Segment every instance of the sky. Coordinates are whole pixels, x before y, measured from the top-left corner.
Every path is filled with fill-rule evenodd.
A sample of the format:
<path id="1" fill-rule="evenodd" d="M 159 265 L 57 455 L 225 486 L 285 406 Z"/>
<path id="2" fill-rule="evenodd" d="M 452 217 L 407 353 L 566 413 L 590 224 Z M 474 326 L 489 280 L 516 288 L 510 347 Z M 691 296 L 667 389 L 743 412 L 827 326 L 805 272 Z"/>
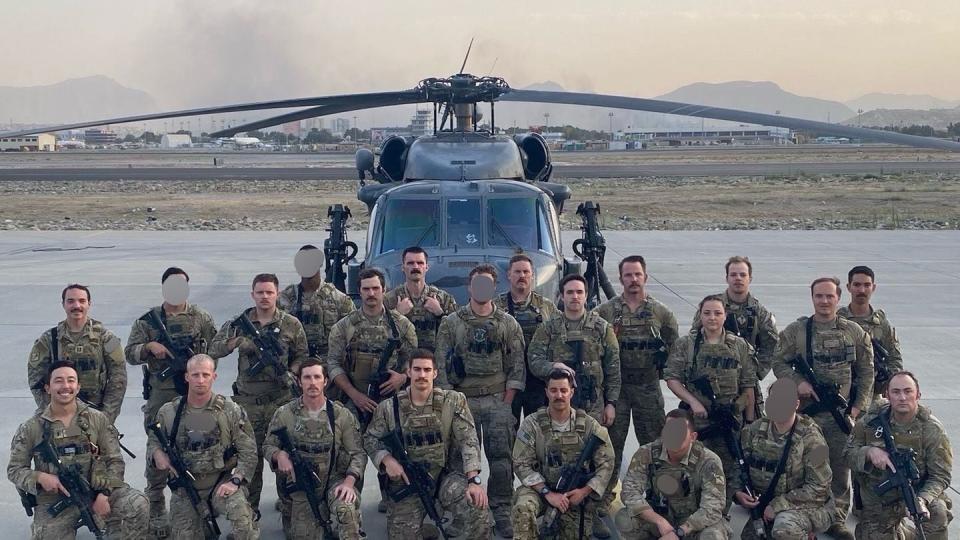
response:
<path id="1" fill-rule="evenodd" d="M 0 56 L 0 86 L 33 86 L 98 74 L 151 94 L 162 107 L 191 107 L 238 101 L 405 89 L 421 79 L 457 73 L 471 37 L 476 39 L 466 72 L 504 76 L 514 88 L 551 80 L 570 90 L 654 97 L 695 81 L 769 80 L 796 94 L 843 101 L 871 92 L 928 94 L 947 99 L 960 99 L 960 2 L 954 0 L 893 1 L 889 0 L 700 0 L 488 1 L 424 0 L 335 2 L 326 0 L 218 1 L 178 0 L 159 2 L 45 0 L 38 2 L 0 0 L 0 34 L 9 52 Z"/>

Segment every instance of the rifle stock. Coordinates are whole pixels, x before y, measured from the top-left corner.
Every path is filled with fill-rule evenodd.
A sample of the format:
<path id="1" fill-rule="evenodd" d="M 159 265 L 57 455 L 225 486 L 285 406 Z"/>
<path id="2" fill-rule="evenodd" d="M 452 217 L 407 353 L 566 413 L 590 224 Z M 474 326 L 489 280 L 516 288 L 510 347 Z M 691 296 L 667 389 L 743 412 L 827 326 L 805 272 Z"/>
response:
<path id="1" fill-rule="evenodd" d="M 443 527 L 444 520 L 438 511 L 434 499 L 437 489 L 436 481 L 430 475 L 426 464 L 413 461 L 407 451 L 401 439 L 397 430 L 392 430 L 379 439 L 389 453 L 400 463 L 410 483 L 400 489 L 388 494 L 394 501 L 400 501 L 411 495 L 416 495 L 419 499 L 427 514 L 436 525 L 443 539 L 449 538 Z M 386 475 L 380 473 L 381 480 Z"/>
<path id="2" fill-rule="evenodd" d="M 591 433 L 578 456 L 574 464 L 564 466 L 561 470 L 560 476 L 553 491 L 559 493 L 565 493 L 584 486 L 593 478 L 594 473 L 585 469 L 587 465 L 592 459 L 594 454 L 605 442 L 595 434 Z M 547 536 L 555 536 L 559 531 L 559 511 L 551 505 L 545 513 L 540 531 L 541 538 Z"/>
<path id="3" fill-rule="evenodd" d="M 331 521 L 328 515 L 327 507 L 318 497 L 317 492 L 320 487 L 320 479 L 310 462 L 304 458 L 294 446 L 286 427 L 281 427 L 271 432 L 279 439 L 281 449 L 287 453 L 293 465 L 294 470 L 295 482 L 289 483 L 281 488 L 288 494 L 302 490 L 305 495 L 316 520 L 328 531 Z"/>
<path id="4" fill-rule="evenodd" d="M 70 507 L 75 506 L 80 513 L 79 524 L 86 527 L 98 539 L 104 539 L 105 531 L 100 527 L 92 510 L 92 505 L 96 495 L 90 483 L 84 476 L 78 464 L 64 465 L 52 443 L 47 439 L 40 443 L 36 448 L 42 459 L 56 468 L 59 481 L 70 495 L 62 495 L 60 499 L 48 508 L 48 513 L 55 517 Z"/>

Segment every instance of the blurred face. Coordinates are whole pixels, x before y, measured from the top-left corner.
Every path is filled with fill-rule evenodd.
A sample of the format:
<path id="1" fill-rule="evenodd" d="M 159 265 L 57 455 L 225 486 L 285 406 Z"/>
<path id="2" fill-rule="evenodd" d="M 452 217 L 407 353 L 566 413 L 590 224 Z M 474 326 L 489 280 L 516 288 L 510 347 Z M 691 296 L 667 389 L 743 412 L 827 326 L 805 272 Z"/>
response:
<path id="1" fill-rule="evenodd" d="M 323 372 L 323 368 L 318 365 L 311 365 L 301 369 L 300 376 L 301 387 L 305 396 L 312 398 L 319 398 L 323 396 L 326 383 L 326 379 Z"/>
<path id="2" fill-rule="evenodd" d="M 749 286 L 751 282 L 751 278 L 749 268 L 746 263 L 734 263 L 729 265 L 726 280 L 730 291 L 739 295 L 746 294 L 749 290 Z"/>
<path id="3" fill-rule="evenodd" d="M 408 369 L 407 374 L 412 386 L 417 390 L 426 392 L 432 390 L 434 381 L 438 375 L 433 363 L 429 358 L 414 358 L 411 363 Z"/>
<path id="4" fill-rule="evenodd" d="M 831 282 L 821 282 L 814 286 L 812 292 L 812 298 L 816 314 L 822 317 L 828 318 L 832 318 L 836 316 L 839 303 L 839 293 L 837 287 Z"/>
<path id="5" fill-rule="evenodd" d="M 480 272 L 474 274 L 468 286 L 468 290 L 471 300 L 480 304 L 485 304 L 491 301 L 495 293 L 496 284 L 493 275 Z"/>
<path id="6" fill-rule="evenodd" d="M 76 371 L 69 367 L 61 367 L 53 371 L 49 384 L 45 385 L 45 389 L 51 398 L 51 402 L 61 405 L 67 405 L 74 401 L 76 397 L 80 387 Z"/>
<path id="7" fill-rule="evenodd" d="M 217 377 L 213 363 L 209 360 L 203 360 L 188 363 L 187 371 L 185 377 L 189 387 L 190 392 L 197 395 L 205 395 L 212 391 L 213 384 Z"/>
<path id="8" fill-rule="evenodd" d="M 426 256 L 421 253 L 408 253 L 404 258 L 402 270 L 408 282 L 422 282 L 425 274 L 429 268 Z"/>
<path id="9" fill-rule="evenodd" d="M 360 281 L 360 290 L 361 298 L 365 307 L 372 310 L 382 307 L 384 291 L 380 281 L 378 277 L 373 276 Z"/>
<path id="10" fill-rule="evenodd" d="M 533 278 L 533 270 L 531 264 L 525 261 L 518 261 L 511 265 L 507 276 L 512 290 L 521 293 L 525 293 L 531 289 Z"/>
<path id="11" fill-rule="evenodd" d="M 578 280 L 571 280 L 564 285 L 563 298 L 565 311 L 573 313 L 581 313 L 584 309 L 586 298 L 586 290 L 584 284 Z"/>
<path id="12" fill-rule="evenodd" d="M 918 409 L 918 405 L 920 394 L 912 378 L 906 375 L 893 376 L 888 384 L 887 395 L 893 411 L 898 414 L 906 416 L 915 414 Z"/>
<path id="13" fill-rule="evenodd" d="M 571 386 L 569 380 L 565 379 L 554 380 L 552 379 L 548 381 L 546 392 L 550 408 L 555 411 L 560 412 L 568 410 L 575 390 Z"/>
<path id="14" fill-rule="evenodd" d="M 863 274 L 855 274 L 852 279 L 847 285 L 847 289 L 851 295 L 851 302 L 860 305 L 868 305 L 876 289 L 876 285 L 870 276 Z"/>
<path id="15" fill-rule="evenodd" d="M 89 312 L 90 304 L 86 291 L 79 289 L 70 289 L 66 291 L 63 307 L 68 319 L 77 322 L 84 322 Z"/>
<path id="16" fill-rule="evenodd" d="M 620 281 L 626 293 L 636 294 L 643 293 L 647 277 L 642 265 L 638 262 L 625 263 L 622 267 L 620 277 Z"/>
<path id="17" fill-rule="evenodd" d="M 723 326 L 725 321 L 726 315 L 725 309 L 723 303 L 715 300 L 711 300 L 703 303 L 700 313 L 701 321 L 704 328 L 711 332 L 718 332 Z"/>
<path id="18" fill-rule="evenodd" d="M 251 293 L 251 297 L 257 307 L 262 310 L 271 310 L 276 307 L 277 295 L 277 287 L 271 282 L 259 282 L 254 287 Z"/>
<path id="19" fill-rule="evenodd" d="M 661 438 L 668 449 L 678 454 L 682 455 L 686 453 L 697 437 L 697 432 L 694 431 L 686 420 L 681 418 L 667 418 L 661 434 Z"/>

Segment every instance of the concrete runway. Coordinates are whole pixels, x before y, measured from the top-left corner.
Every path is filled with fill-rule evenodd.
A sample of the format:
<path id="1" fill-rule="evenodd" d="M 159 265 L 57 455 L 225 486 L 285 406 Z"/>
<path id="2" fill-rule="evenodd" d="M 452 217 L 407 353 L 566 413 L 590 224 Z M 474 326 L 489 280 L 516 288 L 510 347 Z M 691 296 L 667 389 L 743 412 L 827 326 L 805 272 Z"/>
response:
<path id="1" fill-rule="evenodd" d="M 775 162 L 719 163 L 659 163 L 628 165 L 556 165 L 552 177 L 558 179 L 583 178 L 624 178 L 654 176 L 774 176 L 803 174 L 882 174 L 919 172 L 928 173 L 960 172 L 960 161 L 891 161 L 865 160 L 844 162 Z M 172 167 L 114 167 L 6 168 L 0 169 L 0 181 L 63 181 L 74 180 L 97 181 L 161 181 L 242 180 L 322 180 L 353 179 L 357 177 L 356 168 L 342 166 L 294 167 Z"/>
<path id="2" fill-rule="evenodd" d="M 691 321 L 695 304 L 705 295 L 723 290 L 723 263 L 730 254 L 749 254 L 754 264 L 754 292 L 776 315 L 781 329 L 797 317 L 811 312 L 808 283 L 819 275 L 844 275 L 855 264 L 869 264 L 877 272 L 879 286 L 875 304 L 885 309 L 898 329 L 907 367 L 918 374 L 922 387 L 922 403 L 930 406 L 953 434 L 960 428 L 960 419 L 949 413 L 960 401 L 960 365 L 955 360 L 954 341 L 960 321 L 954 308 L 960 304 L 960 233 L 953 231 L 725 231 L 721 232 L 607 232 L 607 271 L 615 281 L 617 261 L 628 254 L 641 253 L 648 259 L 650 278 L 649 291 L 673 309 L 683 328 Z M 63 317 L 59 292 L 68 281 L 90 285 L 93 297 L 91 316 L 100 320 L 126 341 L 132 321 L 160 300 L 159 277 L 165 267 L 176 264 L 191 273 L 192 301 L 210 310 L 218 325 L 251 304 L 248 293 L 253 274 L 266 271 L 276 272 L 286 285 L 296 279 L 292 255 L 301 244 L 323 242 L 321 233 L 295 232 L 9 232 L 0 234 L 0 302 L 7 307 L 0 315 L 0 357 L 9 376 L 0 379 L 0 402 L 7 412 L 0 424 L 0 442 L 10 441 L 19 423 L 31 414 L 35 406 L 25 384 L 26 358 L 35 338 Z M 124 441 L 139 457 L 127 462 L 127 482 L 142 490 L 145 438 L 142 428 L 139 368 L 129 367 L 129 388 L 118 426 L 126 435 Z M 11 538 L 27 538 L 30 524 L 11 485 L 0 491 L 0 518 Z M 364 524 L 370 538 L 385 538 L 385 516 L 376 512 L 376 482 L 368 481 L 363 496 Z M 273 509 L 273 477 L 268 474 L 264 493 L 262 529 L 264 538 L 281 538 L 279 516 Z M 222 360 L 217 390 L 226 394 L 235 376 L 235 354 Z M 747 515 L 736 506 L 733 511 L 733 529 L 738 533 Z M 627 460 L 637 448 L 635 441 L 628 438 Z M 0 461 L 9 461 L 8 446 L 3 442 Z M 564 233 L 566 247 L 577 233 Z M 668 396 L 667 407 L 674 407 L 678 401 Z M 960 534 L 956 521 L 950 532 Z M 84 529 L 79 537 L 92 538 Z"/>

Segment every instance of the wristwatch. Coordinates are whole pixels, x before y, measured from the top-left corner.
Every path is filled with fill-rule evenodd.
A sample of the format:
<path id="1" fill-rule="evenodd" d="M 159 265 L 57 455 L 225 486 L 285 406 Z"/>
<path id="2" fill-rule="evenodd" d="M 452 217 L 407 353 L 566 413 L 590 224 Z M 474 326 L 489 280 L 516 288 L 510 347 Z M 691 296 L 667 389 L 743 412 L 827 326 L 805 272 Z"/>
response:
<path id="1" fill-rule="evenodd" d="M 474 484 L 479 486 L 482 485 L 482 482 L 479 474 L 476 475 L 468 479 L 467 480 L 468 483 Z"/>
<path id="2" fill-rule="evenodd" d="M 676 527 L 674 531 L 675 535 L 679 538 L 681 538 L 681 539 L 685 537 L 685 533 L 683 528 L 681 527 Z"/>
<path id="3" fill-rule="evenodd" d="M 229 481 L 236 486 L 239 487 L 241 486 L 243 481 L 240 477 L 234 476 L 232 477 L 231 477 Z"/>
<path id="4" fill-rule="evenodd" d="M 540 496 L 545 497 L 551 492 L 550 488 L 545 485 L 544 485 L 538 492 Z"/>

